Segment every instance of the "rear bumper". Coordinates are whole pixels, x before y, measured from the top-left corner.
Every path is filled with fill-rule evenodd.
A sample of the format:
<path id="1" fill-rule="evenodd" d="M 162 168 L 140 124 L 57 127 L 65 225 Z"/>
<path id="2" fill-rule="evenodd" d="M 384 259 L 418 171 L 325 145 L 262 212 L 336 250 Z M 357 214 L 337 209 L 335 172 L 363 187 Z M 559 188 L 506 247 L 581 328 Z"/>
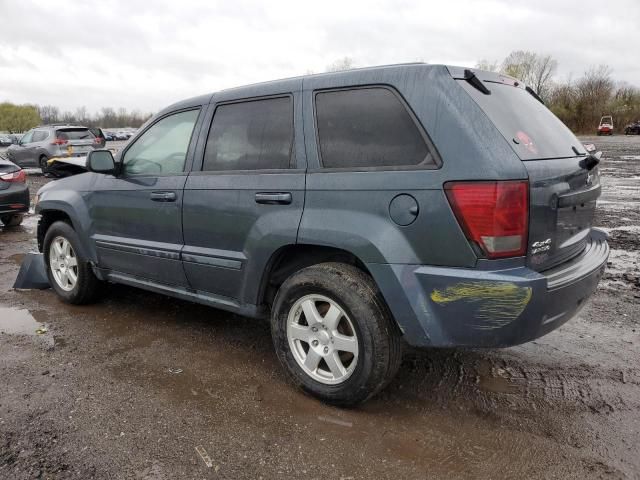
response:
<path id="1" fill-rule="evenodd" d="M 23 213 L 28 212 L 30 203 L 29 190 L 26 184 L 15 183 L 10 185 L 7 189 L 0 190 L 0 215 Z"/>
<path id="2" fill-rule="evenodd" d="M 591 233 L 585 249 L 577 258 L 544 272 L 536 272 L 526 267 L 520 267 L 501 270 L 487 270 L 407 265 L 367 264 L 408 343 L 415 346 L 438 346 L 507 347 L 531 341 L 555 329 L 576 315 L 594 292 L 604 271 L 609 253 L 606 233 L 595 229 Z"/>

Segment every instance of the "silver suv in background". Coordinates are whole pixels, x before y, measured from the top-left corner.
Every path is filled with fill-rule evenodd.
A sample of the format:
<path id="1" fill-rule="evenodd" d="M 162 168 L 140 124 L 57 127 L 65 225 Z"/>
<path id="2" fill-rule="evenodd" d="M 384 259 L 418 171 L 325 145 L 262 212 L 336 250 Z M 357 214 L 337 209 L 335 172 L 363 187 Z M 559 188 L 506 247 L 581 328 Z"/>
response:
<path id="1" fill-rule="evenodd" d="M 21 167 L 39 167 L 45 170 L 49 159 L 56 157 L 84 156 L 93 149 L 104 147 L 104 136 L 96 136 L 88 127 L 65 125 L 49 125 L 37 127 L 25 133 L 18 143 L 9 147 L 6 153 L 9 159 Z"/>

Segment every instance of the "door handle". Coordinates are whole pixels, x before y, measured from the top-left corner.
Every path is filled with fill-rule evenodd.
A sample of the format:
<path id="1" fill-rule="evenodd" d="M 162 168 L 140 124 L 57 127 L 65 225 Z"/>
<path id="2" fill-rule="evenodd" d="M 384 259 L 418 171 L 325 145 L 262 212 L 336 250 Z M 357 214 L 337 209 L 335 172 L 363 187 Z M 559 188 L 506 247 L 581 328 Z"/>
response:
<path id="1" fill-rule="evenodd" d="M 175 202 L 176 200 L 176 196 L 175 192 L 151 192 L 150 197 L 151 201 L 162 202 Z"/>
<path id="2" fill-rule="evenodd" d="M 272 205 L 279 204 L 291 204 L 292 200 L 292 194 L 287 192 L 285 193 L 278 192 L 280 193 L 261 192 L 255 194 L 255 199 L 256 203 L 263 204 L 268 204 Z"/>

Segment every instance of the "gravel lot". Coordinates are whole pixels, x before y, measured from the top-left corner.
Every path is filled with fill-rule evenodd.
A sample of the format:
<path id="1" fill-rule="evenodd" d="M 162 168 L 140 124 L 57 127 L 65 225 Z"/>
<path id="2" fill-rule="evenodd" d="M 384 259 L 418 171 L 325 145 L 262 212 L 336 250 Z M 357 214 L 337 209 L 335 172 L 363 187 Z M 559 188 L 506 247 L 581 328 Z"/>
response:
<path id="1" fill-rule="evenodd" d="M 134 478 L 141 479 L 210 478 L 278 478 L 331 479 L 388 478 L 640 478 L 640 239 L 640 137 L 586 137 L 606 153 L 601 166 L 604 190 L 596 220 L 611 233 L 612 260 L 601 287 L 580 316 L 547 336 L 523 346 L 501 350 L 441 350 L 408 352 L 400 374 L 386 391 L 359 409 L 345 410 L 327 407 L 287 385 L 270 343 L 269 324 L 133 289 L 111 285 L 101 303 L 84 307 L 67 307 L 50 291 L 15 291 L 10 289 L 24 254 L 35 248 L 36 217 L 29 217 L 20 228 L 0 232 L 0 409 L 0 478 Z M 47 179 L 31 175 L 32 194 Z"/>

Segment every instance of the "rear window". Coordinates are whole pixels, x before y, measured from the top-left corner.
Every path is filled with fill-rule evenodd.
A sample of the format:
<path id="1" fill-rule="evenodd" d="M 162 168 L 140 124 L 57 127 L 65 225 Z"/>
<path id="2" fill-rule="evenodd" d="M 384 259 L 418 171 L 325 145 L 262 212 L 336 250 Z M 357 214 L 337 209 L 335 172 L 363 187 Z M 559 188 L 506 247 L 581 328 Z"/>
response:
<path id="1" fill-rule="evenodd" d="M 317 127 L 322 164 L 326 168 L 407 167 L 419 165 L 434 165 L 434 160 L 430 153 L 424 138 L 407 109 L 395 94 L 387 88 L 368 87 L 349 90 L 342 90 L 322 92 L 317 93 L 315 98 Z"/>
<path id="2" fill-rule="evenodd" d="M 577 156 L 572 147 L 576 148 L 582 155 L 586 153 L 581 143 L 575 136 L 554 114 L 523 87 L 509 84 L 487 81 L 482 82 L 492 93 L 488 95 L 483 93 L 464 80 L 457 81 L 470 95 L 485 113 L 512 147 L 521 160 L 564 158 Z"/>
<path id="3" fill-rule="evenodd" d="M 94 138 L 94 135 L 86 128 L 75 128 L 73 129 L 61 129 L 56 132 L 56 138 L 64 140 L 90 140 Z"/>

